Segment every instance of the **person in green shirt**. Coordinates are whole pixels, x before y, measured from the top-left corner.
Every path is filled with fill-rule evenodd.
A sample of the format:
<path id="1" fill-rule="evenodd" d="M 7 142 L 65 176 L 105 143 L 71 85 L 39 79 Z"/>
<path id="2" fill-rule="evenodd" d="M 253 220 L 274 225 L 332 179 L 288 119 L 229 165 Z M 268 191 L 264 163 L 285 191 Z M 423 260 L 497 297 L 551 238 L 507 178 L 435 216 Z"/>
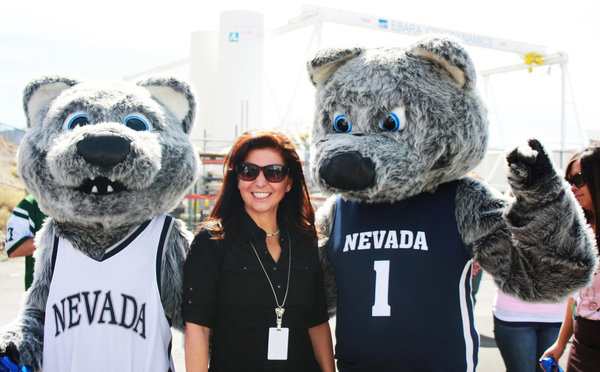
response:
<path id="1" fill-rule="evenodd" d="M 5 247 L 7 253 L 10 258 L 25 256 L 25 291 L 31 286 L 33 280 L 34 260 L 32 255 L 35 249 L 34 242 L 34 236 L 41 228 L 46 216 L 43 212 L 41 212 L 33 195 L 29 194 L 15 207 L 7 223 Z"/>

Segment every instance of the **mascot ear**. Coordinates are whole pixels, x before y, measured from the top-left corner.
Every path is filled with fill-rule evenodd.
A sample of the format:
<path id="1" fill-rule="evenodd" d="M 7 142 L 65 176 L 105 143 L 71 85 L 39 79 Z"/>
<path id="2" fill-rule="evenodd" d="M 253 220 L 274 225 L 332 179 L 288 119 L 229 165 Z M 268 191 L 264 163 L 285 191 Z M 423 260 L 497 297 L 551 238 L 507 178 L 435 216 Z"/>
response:
<path id="1" fill-rule="evenodd" d="M 350 60 L 360 55 L 365 50 L 362 48 L 356 47 L 354 48 L 331 48 L 320 50 L 307 64 L 307 69 L 311 80 L 314 86 L 316 86 L 320 84 L 333 74 L 336 70 Z"/>
<path id="2" fill-rule="evenodd" d="M 48 108 L 50 104 L 55 98 L 59 96 L 61 92 L 79 83 L 78 81 L 66 77 L 58 76 L 46 76 L 32 81 L 25 87 L 23 97 L 23 106 L 27 120 L 27 126 L 30 127 L 35 120 L 36 116 L 43 110 Z"/>
<path id="3" fill-rule="evenodd" d="M 448 72 L 456 83 L 462 88 L 466 90 L 474 89 L 476 81 L 476 72 L 473 63 L 464 48 L 456 41 L 444 36 L 434 36 L 421 40 L 407 50 L 407 53 L 428 59 L 438 63 L 442 68 Z"/>
<path id="4" fill-rule="evenodd" d="M 180 123 L 184 132 L 189 135 L 193 126 L 195 114 L 195 109 L 196 105 L 194 96 L 189 85 L 181 81 L 174 78 L 153 78 L 136 83 L 137 85 L 143 87 L 149 91 L 154 99 L 168 108 L 175 116 Z"/>

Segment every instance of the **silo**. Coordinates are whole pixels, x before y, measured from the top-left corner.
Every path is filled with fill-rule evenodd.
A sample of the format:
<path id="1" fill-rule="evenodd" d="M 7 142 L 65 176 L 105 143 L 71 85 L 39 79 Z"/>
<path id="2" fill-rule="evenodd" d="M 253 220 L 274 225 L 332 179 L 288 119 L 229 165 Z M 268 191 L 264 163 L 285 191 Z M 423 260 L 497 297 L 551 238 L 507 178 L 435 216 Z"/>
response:
<path id="1" fill-rule="evenodd" d="M 196 95 L 197 109 L 197 114 L 194 127 L 190 136 L 193 143 L 199 151 L 206 151 L 208 144 L 205 140 L 205 135 L 213 137 L 217 134 L 211 132 L 216 126 L 217 110 L 216 112 L 217 98 L 216 92 L 218 84 L 217 78 L 218 68 L 218 50 L 217 37 L 218 33 L 215 29 L 210 31 L 199 31 L 191 33 L 190 54 L 190 81 Z"/>
<path id="2" fill-rule="evenodd" d="M 225 138 L 234 138 L 249 128 L 256 128 L 261 126 L 262 97 L 264 17 L 261 13 L 246 11 L 228 11 L 221 13 L 218 46 L 218 92 L 217 101 L 218 112 L 217 116 L 218 128 L 217 132 Z"/>
<path id="3" fill-rule="evenodd" d="M 219 30 L 216 35 L 203 31 L 192 34 L 190 66 L 190 78 L 198 96 L 198 116 L 192 137 L 193 143 L 203 152 L 217 152 L 230 145 L 238 135 L 249 129 L 262 127 L 262 101 L 264 18 L 261 13 L 250 11 L 227 11 L 220 14 Z"/>

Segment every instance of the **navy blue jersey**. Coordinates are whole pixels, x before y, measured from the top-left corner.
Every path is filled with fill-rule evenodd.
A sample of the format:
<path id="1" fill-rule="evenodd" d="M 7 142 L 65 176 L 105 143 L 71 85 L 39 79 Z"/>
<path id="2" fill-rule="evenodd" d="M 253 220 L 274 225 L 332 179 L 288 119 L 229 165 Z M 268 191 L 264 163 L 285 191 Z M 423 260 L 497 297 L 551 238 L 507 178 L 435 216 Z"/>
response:
<path id="1" fill-rule="evenodd" d="M 471 286 L 471 272 L 472 260 L 458 232 L 455 215 L 455 196 L 458 182 L 452 182 L 440 186 L 435 193 L 424 193 L 394 204 L 370 204 L 339 200 L 335 204 L 334 220 L 329 242 L 328 253 L 338 288 L 336 357 L 339 371 L 472 371 L 476 367 L 479 338 L 474 326 Z"/>

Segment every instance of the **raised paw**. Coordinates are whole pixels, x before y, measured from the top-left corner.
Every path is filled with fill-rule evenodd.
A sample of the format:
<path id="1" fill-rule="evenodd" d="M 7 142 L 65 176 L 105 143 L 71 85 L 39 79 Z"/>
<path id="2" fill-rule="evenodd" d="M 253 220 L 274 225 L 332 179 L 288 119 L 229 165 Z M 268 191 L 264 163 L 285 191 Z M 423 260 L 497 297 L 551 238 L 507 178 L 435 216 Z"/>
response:
<path id="1" fill-rule="evenodd" d="M 530 139 L 527 146 L 520 146 L 509 153 L 507 157 L 507 161 L 513 176 L 528 186 L 532 186 L 551 176 L 555 173 L 549 157 L 545 150 L 539 141 L 535 139 Z"/>

